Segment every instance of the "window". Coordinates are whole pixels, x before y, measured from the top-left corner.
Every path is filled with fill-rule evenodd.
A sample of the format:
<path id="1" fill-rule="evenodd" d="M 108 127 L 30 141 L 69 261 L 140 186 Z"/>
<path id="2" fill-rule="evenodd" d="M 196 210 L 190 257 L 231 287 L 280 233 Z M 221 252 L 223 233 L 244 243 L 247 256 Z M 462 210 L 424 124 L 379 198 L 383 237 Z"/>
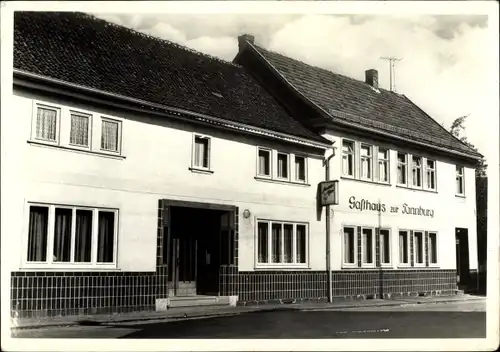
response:
<path id="1" fill-rule="evenodd" d="M 121 122 L 107 119 L 102 119 L 101 132 L 101 149 L 105 151 L 118 152 L 119 150 L 119 143 L 120 123 Z"/>
<path id="2" fill-rule="evenodd" d="M 456 166 L 456 194 L 459 195 L 464 195 L 464 168 L 460 166 Z"/>
<path id="3" fill-rule="evenodd" d="M 89 147 L 89 139 L 90 117 L 85 115 L 71 112 L 71 117 L 70 140 L 70 144 L 78 146 Z"/>
<path id="4" fill-rule="evenodd" d="M 408 265 L 410 264 L 409 255 L 409 242 L 408 231 L 404 230 L 400 230 L 402 231 L 399 231 L 399 264 L 402 265 Z"/>
<path id="5" fill-rule="evenodd" d="M 265 176 L 270 177 L 271 175 L 271 150 L 261 149 L 259 147 L 258 152 L 258 175 L 261 176 Z"/>
<path id="6" fill-rule="evenodd" d="M 415 231 L 414 234 L 414 257 L 415 265 L 418 266 L 424 265 L 424 237 L 423 232 L 419 231 Z"/>
<path id="7" fill-rule="evenodd" d="M 306 180 L 306 159 L 303 157 L 299 156 L 295 156 L 295 180 L 301 182 L 305 182 Z"/>
<path id="8" fill-rule="evenodd" d="M 343 259 L 344 265 L 357 265 L 356 252 L 356 242 L 357 244 L 356 238 L 355 227 L 344 227 L 343 230 L 344 243 L 343 244 Z"/>
<path id="9" fill-rule="evenodd" d="M 434 190 L 436 189 L 436 161 L 427 159 L 426 166 L 426 180 L 427 184 L 426 185 L 427 189 Z"/>
<path id="10" fill-rule="evenodd" d="M 307 262 L 307 225 L 297 223 L 257 220 L 257 266 L 305 266 Z"/>
<path id="11" fill-rule="evenodd" d="M 397 158 L 397 173 L 398 177 L 397 182 L 400 185 L 406 185 L 407 183 L 407 155 L 402 153 L 398 153 Z"/>
<path id="12" fill-rule="evenodd" d="M 342 172 L 344 176 L 354 176 L 354 142 L 352 141 L 343 140 L 342 151 Z"/>
<path id="13" fill-rule="evenodd" d="M 289 159 L 289 155 L 284 153 L 278 153 L 277 156 L 277 163 L 278 161 L 277 170 L 277 174 L 278 178 L 287 179 L 288 179 Z"/>
<path id="14" fill-rule="evenodd" d="M 378 180 L 382 182 L 389 182 L 389 151 L 386 149 L 379 148 L 378 153 Z"/>
<path id="15" fill-rule="evenodd" d="M 422 158 L 420 157 L 413 156 L 412 159 L 412 186 L 417 187 L 422 187 Z"/>
<path id="16" fill-rule="evenodd" d="M 111 264 L 115 263 L 117 228 L 117 211 L 103 209 L 53 205 L 43 205 L 29 204 L 29 219 L 27 249 L 27 264 L 82 265 L 90 266 Z"/>
<path id="17" fill-rule="evenodd" d="M 437 252 L 437 233 L 433 232 L 429 232 L 428 235 L 428 252 L 429 264 L 431 265 L 435 265 L 438 263 Z"/>
<path id="18" fill-rule="evenodd" d="M 195 136 L 194 139 L 193 167 L 197 168 L 206 169 L 210 169 L 210 138 L 206 137 L 199 136 Z"/>
<path id="19" fill-rule="evenodd" d="M 380 261 L 381 265 L 387 265 L 391 263 L 390 256 L 391 258 L 390 247 L 391 249 L 390 242 L 390 230 L 386 229 L 380 229 L 379 232 L 379 253 Z"/>
<path id="20" fill-rule="evenodd" d="M 361 170 L 361 178 L 366 179 L 371 179 L 372 177 L 372 147 L 370 146 L 365 145 L 361 145 L 360 153 L 361 155 L 361 164 L 360 162 Z"/>
<path id="21" fill-rule="evenodd" d="M 362 266 L 368 265 L 369 266 L 374 265 L 374 253 L 375 245 L 373 229 L 371 228 L 362 228 L 362 241 L 361 245 L 362 255 Z"/>
<path id="22" fill-rule="evenodd" d="M 58 109 L 52 108 L 47 107 L 37 106 L 35 137 L 38 139 L 47 141 L 52 142 L 58 142 L 58 117 L 59 113 Z"/>

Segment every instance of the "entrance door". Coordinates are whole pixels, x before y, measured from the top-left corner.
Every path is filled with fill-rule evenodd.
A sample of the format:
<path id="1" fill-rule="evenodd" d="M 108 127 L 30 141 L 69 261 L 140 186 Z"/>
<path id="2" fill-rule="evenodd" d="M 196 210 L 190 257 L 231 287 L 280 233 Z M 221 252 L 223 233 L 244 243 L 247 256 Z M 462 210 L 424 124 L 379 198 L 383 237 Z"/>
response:
<path id="1" fill-rule="evenodd" d="M 170 274 L 171 276 L 170 295 L 179 296 L 196 295 L 196 282 L 197 270 L 196 272 L 197 243 L 196 239 L 188 238 L 172 238 L 172 247 L 170 268 L 172 268 Z"/>
<path id="2" fill-rule="evenodd" d="M 468 233 L 468 229 L 460 228 L 456 228 L 456 258 L 457 278 L 457 282 L 460 289 L 463 289 L 469 282 L 469 252 Z"/>

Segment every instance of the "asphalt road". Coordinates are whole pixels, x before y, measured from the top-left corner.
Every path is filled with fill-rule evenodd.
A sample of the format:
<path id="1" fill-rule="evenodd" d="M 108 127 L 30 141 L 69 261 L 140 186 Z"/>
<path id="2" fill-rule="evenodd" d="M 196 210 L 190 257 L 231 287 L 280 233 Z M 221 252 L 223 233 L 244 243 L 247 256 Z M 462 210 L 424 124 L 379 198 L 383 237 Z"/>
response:
<path id="1" fill-rule="evenodd" d="M 463 303 L 418 305 L 398 307 L 363 308 L 321 311 L 307 311 L 289 310 L 249 313 L 227 317 L 198 319 L 169 322 L 125 323 L 103 326 L 84 326 L 63 328 L 19 330 L 14 336 L 18 337 L 67 338 L 118 338 L 151 339 L 199 338 L 218 339 L 230 338 L 234 339 L 271 338 L 290 338 L 297 339 L 322 338 L 484 338 L 486 333 L 486 317 L 483 304 L 475 302 Z"/>

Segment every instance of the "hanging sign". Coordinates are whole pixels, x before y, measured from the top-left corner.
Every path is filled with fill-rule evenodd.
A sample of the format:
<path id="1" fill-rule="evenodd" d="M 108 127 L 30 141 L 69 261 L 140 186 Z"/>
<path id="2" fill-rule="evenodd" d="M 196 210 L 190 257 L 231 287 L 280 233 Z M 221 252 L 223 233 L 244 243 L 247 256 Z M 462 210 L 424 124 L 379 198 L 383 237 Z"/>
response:
<path id="1" fill-rule="evenodd" d="M 335 205 L 339 204 L 338 179 L 333 181 L 328 181 L 320 182 L 319 187 L 319 197 L 321 206 L 331 205 Z"/>

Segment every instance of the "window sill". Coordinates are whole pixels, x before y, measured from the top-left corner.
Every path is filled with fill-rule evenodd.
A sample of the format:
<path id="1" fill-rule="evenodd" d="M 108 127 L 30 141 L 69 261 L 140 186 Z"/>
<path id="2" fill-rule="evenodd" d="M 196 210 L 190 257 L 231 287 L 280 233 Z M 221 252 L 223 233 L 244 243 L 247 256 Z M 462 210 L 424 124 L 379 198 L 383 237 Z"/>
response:
<path id="1" fill-rule="evenodd" d="M 310 268 L 307 264 L 304 264 L 300 265 L 259 265 L 255 267 L 254 268 L 255 271 L 264 271 L 281 270 L 285 271 L 302 270 L 310 270 Z"/>
<path id="2" fill-rule="evenodd" d="M 389 186 L 390 188 L 391 184 L 390 183 L 374 181 L 372 180 L 364 179 L 352 178 L 354 177 L 341 176 L 341 179 L 353 181 L 358 182 L 373 184 L 378 185 L 385 186 Z"/>
<path id="3" fill-rule="evenodd" d="M 273 183 L 287 184 L 291 185 L 304 186 L 311 186 L 311 185 L 305 182 L 303 182 L 284 180 L 276 179 L 264 177 L 255 176 L 254 178 L 258 181 Z"/>
<path id="4" fill-rule="evenodd" d="M 194 173 L 207 174 L 213 174 L 214 172 L 214 171 L 207 169 L 200 168 L 194 167 L 189 167 L 189 170 Z"/>
<path id="5" fill-rule="evenodd" d="M 437 190 L 432 190 L 421 188 L 417 188 L 401 185 L 396 185 L 397 188 L 399 188 L 414 191 L 426 192 L 429 193 L 438 194 Z"/>
<path id="6" fill-rule="evenodd" d="M 122 160 L 126 158 L 126 156 L 121 155 L 114 153 L 100 152 L 74 146 L 65 146 L 57 145 L 47 142 L 36 141 L 28 140 L 27 143 L 34 146 L 40 147 L 44 147 L 63 150 L 66 151 L 79 153 L 83 154 L 92 155 L 109 158 L 115 159 Z"/>
<path id="7" fill-rule="evenodd" d="M 465 195 L 461 194 L 455 194 L 455 197 L 458 198 L 464 199 L 467 197 Z"/>
<path id="8" fill-rule="evenodd" d="M 64 272 L 93 271 L 102 271 L 119 272 L 124 270 L 118 269 L 115 264 L 111 265 L 106 265 L 102 264 L 89 266 L 90 265 L 69 264 L 71 265 L 63 264 L 60 265 L 56 264 L 24 264 L 20 269 L 20 271 L 51 271 L 49 272 L 58 271 Z"/>

